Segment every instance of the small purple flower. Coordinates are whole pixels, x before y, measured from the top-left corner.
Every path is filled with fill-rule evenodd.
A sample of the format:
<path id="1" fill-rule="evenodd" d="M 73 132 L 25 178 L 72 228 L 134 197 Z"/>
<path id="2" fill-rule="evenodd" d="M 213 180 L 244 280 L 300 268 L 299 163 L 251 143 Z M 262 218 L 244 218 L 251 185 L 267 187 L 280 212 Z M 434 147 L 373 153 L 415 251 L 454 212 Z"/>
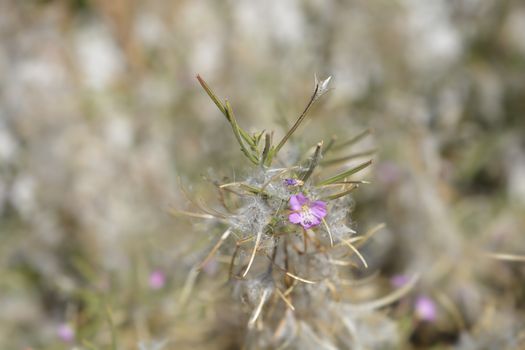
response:
<path id="1" fill-rule="evenodd" d="M 289 201 L 289 205 L 292 212 L 289 216 L 289 221 L 294 224 L 300 224 L 305 230 L 320 224 L 322 220 L 327 214 L 326 203 L 322 201 L 312 201 L 301 193 L 296 194 L 298 195 L 292 195 Z"/>
<path id="2" fill-rule="evenodd" d="M 75 336 L 75 332 L 73 328 L 68 324 L 64 323 L 64 324 L 59 325 L 57 329 L 57 335 L 63 342 L 70 343 L 74 341 Z"/>
<path id="3" fill-rule="evenodd" d="M 150 274 L 149 279 L 149 285 L 151 289 L 157 290 L 163 288 L 166 282 L 166 278 L 165 273 L 159 270 L 155 270 Z"/>
<path id="4" fill-rule="evenodd" d="M 286 178 L 288 179 L 284 179 L 284 183 L 288 186 L 293 186 L 297 185 L 297 180 L 292 178 Z"/>
<path id="5" fill-rule="evenodd" d="M 422 320 L 430 322 L 435 321 L 437 313 L 436 306 L 433 300 L 426 296 L 419 296 L 415 302 L 415 312 L 417 317 Z"/>
<path id="6" fill-rule="evenodd" d="M 303 185 L 305 183 L 302 181 L 297 179 L 291 178 L 287 178 L 283 180 L 286 186 L 294 187 Z"/>

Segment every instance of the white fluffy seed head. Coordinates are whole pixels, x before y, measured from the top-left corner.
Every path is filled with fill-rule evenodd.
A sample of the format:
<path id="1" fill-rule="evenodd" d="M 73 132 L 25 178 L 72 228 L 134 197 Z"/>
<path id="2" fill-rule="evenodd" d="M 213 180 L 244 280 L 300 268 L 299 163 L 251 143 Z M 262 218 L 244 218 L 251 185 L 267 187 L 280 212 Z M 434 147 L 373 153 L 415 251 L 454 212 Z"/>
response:
<path id="1" fill-rule="evenodd" d="M 230 224 L 234 230 L 241 233 L 244 237 L 262 232 L 271 220 L 271 216 L 272 210 L 264 200 L 258 196 L 253 196 L 246 199 L 246 204 L 239 209 L 235 215 L 231 216 L 229 220 Z"/>

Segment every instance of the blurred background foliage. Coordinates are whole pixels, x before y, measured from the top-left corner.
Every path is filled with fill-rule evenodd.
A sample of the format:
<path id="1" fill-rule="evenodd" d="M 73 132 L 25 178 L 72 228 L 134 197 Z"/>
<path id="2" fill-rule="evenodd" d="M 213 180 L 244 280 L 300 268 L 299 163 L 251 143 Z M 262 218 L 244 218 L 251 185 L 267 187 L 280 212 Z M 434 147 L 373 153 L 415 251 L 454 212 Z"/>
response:
<path id="1" fill-rule="evenodd" d="M 519 349 L 524 340 L 525 263 L 494 260 L 485 253 L 525 254 L 525 4 L 518 0 L 373 0 L 279 0 L 259 1 L 5 0 L 0 3 L 0 299 L 0 348 L 13 349 L 111 348 L 133 349 L 142 341 L 145 349 L 155 349 L 153 341 L 166 340 L 168 349 L 237 349 L 243 332 L 230 317 L 224 273 L 212 266 L 194 280 L 190 271 L 218 233 L 196 234 L 207 227 L 198 221 L 170 217 L 170 207 L 186 208 L 189 203 L 180 187 L 210 203 L 216 200 L 210 181 L 243 176 L 246 166 L 224 119 L 199 86 L 194 76 L 199 72 L 221 97 L 230 99 L 240 124 L 249 130 L 275 129 L 278 134 L 299 115 L 313 87 L 313 75 L 333 75 L 332 88 L 294 139 L 308 145 L 336 136 L 347 139 L 370 127 L 373 135 L 357 145 L 357 152 L 376 148 L 375 166 L 365 177 L 373 182 L 359 190 L 353 217 L 362 231 L 381 221 L 388 224 L 364 253 L 383 278 L 415 269 L 423 274 L 415 292 L 433 296 L 439 305 L 439 319 L 431 324 L 406 323 L 406 316 L 398 316 L 403 348 Z M 150 273 L 158 270 L 165 274 L 166 283 L 152 286 Z M 60 330 L 66 327 L 77 334 L 72 338 Z M 380 287 L 366 293 L 381 293 Z"/>

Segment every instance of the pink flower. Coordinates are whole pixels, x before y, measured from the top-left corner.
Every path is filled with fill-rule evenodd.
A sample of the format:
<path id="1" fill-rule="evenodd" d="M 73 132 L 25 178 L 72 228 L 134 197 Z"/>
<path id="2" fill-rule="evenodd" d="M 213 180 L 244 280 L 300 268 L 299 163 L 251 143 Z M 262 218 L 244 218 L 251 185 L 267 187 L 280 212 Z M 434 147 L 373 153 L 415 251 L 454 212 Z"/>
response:
<path id="1" fill-rule="evenodd" d="M 320 224 L 322 220 L 327 214 L 326 203 L 322 201 L 312 201 L 301 193 L 296 194 L 298 195 L 292 195 L 289 201 L 289 205 L 292 212 L 289 216 L 289 220 L 291 223 L 301 225 L 305 230 L 316 226 Z"/>
<path id="2" fill-rule="evenodd" d="M 64 342 L 69 343 L 73 341 L 75 337 L 75 333 L 73 328 L 68 324 L 61 324 L 57 329 L 57 336 Z"/>
<path id="3" fill-rule="evenodd" d="M 422 320 L 431 322 L 435 320 L 437 315 L 436 305 L 432 299 L 426 296 L 420 296 L 416 299 L 415 306 L 415 310 L 416 316 Z"/>
<path id="4" fill-rule="evenodd" d="M 166 282 L 166 278 L 165 273 L 159 270 L 155 270 L 150 274 L 149 279 L 149 284 L 150 288 L 157 290 L 163 288 Z"/>

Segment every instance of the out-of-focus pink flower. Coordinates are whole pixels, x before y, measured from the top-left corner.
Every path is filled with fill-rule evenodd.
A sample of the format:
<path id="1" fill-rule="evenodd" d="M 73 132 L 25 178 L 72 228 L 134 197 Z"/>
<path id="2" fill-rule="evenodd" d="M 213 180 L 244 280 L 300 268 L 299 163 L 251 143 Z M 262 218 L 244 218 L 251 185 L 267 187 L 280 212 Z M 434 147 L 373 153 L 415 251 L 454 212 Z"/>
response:
<path id="1" fill-rule="evenodd" d="M 166 278 L 165 273 L 159 270 L 155 270 L 150 274 L 149 279 L 149 284 L 150 288 L 156 290 L 160 289 L 164 287 L 166 282 Z"/>
<path id="2" fill-rule="evenodd" d="M 432 299 L 427 296 L 419 296 L 415 302 L 415 313 L 418 318 L 422 320 L 431 322 L 435 320 L 437 315 L 437 311 L 435 303 Z"/>
<path id="3" fill-rule="evenodd" d="M 74 341 L 75 336 L 75 332 L 73 328 L 68 324 L 63 323 L 65 324 L 60 324 L 57 330 L 57 336 L 64 342 L 70 343 Z"/>
<path id="4" fill-rule="evenodd" d="M 289 222 L 300 225 L 306 229 L 319 225 L 327 213 L 326 203 L 322 201 L 311 201 L 301 193 L 296 194 L 298 195 L 291 195 L 289 202 L 290 208 L 292 212 L 289 216 Z"/>
<path id="5" fill-rule="evenodd" d="M 407 284 L 409 281 L 410 280 L 408 276 L 401 274 L 397 274 L 399 275 L 394 275 L 390 280 L 391 285 L 397 288 L 399 288 Z"/>

